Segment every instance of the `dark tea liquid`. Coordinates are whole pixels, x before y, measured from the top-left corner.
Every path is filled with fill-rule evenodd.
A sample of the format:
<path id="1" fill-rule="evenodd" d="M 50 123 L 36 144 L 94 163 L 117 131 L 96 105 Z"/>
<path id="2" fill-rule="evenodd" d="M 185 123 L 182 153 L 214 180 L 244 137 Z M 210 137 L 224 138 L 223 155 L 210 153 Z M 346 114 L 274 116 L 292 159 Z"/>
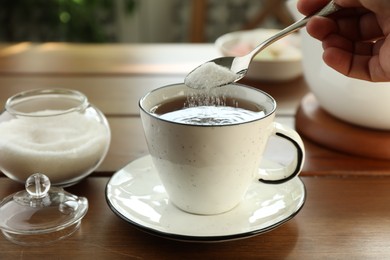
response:
<path id="1" fill-rule="evenodd" d="M 173 99 L 159 105 L 152 109 L 152 112 L 158 115 L 163 119 L 184 124 L 205 125 L 223 125 L 241 123 L 258 119 L 264 117 L 265 113 L 263 108 L 256 104 L 242 99 L 225 98 L 217 100 L 216 99 L 199 101 L 199 99 L 194 99 L 183 97 L 184 98 Z"/>

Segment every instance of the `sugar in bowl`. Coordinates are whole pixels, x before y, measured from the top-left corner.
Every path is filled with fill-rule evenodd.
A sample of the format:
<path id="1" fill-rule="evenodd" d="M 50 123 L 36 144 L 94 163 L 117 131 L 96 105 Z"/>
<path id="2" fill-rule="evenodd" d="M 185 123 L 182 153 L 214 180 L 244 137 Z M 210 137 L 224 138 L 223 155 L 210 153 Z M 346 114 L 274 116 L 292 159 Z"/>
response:
<path id="1" fill-rule="evenodd" d="M 97 168 L 103 160 L 108 151 L 111 135 L 108 123 L 102 112 L 90 103 L 85 95 L 77 91 L 65 89 L 45 89 L 41 90 L 32 90 L 19 93 L 9 98 L 5 105 L 5 109 L 0 116 L 0 170 L 8 177 L 23 184 L 32 173 L 42 173 L 48 176 L 53 186 L 69 186 L 78 182 Z"/>

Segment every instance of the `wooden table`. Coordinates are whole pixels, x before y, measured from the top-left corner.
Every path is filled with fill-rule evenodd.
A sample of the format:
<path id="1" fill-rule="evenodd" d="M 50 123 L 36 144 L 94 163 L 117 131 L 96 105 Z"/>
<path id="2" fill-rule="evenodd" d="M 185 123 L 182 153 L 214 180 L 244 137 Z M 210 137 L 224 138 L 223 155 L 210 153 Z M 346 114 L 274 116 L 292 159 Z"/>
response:
<path id="1" fill-rule="evenodd" d="M 38 259 L 42 257 L 49 259 L 245 259 L 382 259 L 390 257 L 390 162 L 347 155 L 324 148 L 305 139 L 306 161 L 301 177 L 307 189 L 307 199 L 303 208 L 296 217 L 273 231 L 247 239 L 221 243 L 204 244 L 173 241 L 143 233 L 119 218 L 107 206 L 104 191 L 110 176 L 133 160 L 148 154 L 138 113 L 138 99 L 149 90 L 168 84 L 182 82 L 185 74 L 195 66 L 220 55 L 211 44 L 161 44 L 139 45 L 81 45 L 53 43 L 39 44 L 22 43 L 11 45 L 0 45 L 0 106 L 4 106 L 4 102 L 9 96 L 26 89 L 59 87 L 80 90 L 88 96 L 91 102 L 101 109 L 108 118 L 112 132 L 112 143 L 107 157 L 97 171 L 78 184 L 66 189 L 74 194 L 87 197 L 90 204 L 89 210 L 79 230 L 69 238 L 44 247 L 30 247 L 15 245 L 0 236 L 0 259 Z M 290 82 L 281 84 L 267 84 L 246 80 L 242 82 L 262 89 L 273 95 L 278 103 L 277 121 L 294 127 L 294 115 L 301 99 L 308 91 L 303 77 Z M 23 185 L 14 182 L 0 174 L 0 198 L 22 189 Z"/>

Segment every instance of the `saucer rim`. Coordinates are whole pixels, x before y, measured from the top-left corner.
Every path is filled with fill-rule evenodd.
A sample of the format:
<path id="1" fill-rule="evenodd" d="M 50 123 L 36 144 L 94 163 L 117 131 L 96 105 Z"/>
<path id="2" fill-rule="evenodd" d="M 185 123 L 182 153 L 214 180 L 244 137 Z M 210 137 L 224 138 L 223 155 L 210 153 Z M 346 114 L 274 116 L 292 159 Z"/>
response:
<path id="1" fill-rule="evenodd" d="M 198 242 L 202 243 L 215 242 L 221 242 L 237 240 L 248 238 L 262 234 L 266 233 L 275 229 L 289 221 L 297 215 L 301 210 L 306 203 L 307 193 L 306 187 L 302 180 L 298 176 L 288 181 L 298 181 L 297 184 L 302 186 L 302 198 L 298 204 L 294 212 L 277 222 L 265 227 L 245 232 L 226 235 L 208 236 L 197 236 L 171 233 L 162 231 L 154 228 L 143 225 L 135 221 L 130 219 L 118 211 L 115 207 L 111 202 L 108 195 L 108 187 L 113 177 L 134 162 L 135 161 L 149 156 L 151 155 L 145 155 L 133 160 L 122 168 L 113 174 L 108 181 L 105 188 L 105 196 L 106 202 L 111 210 L 119 217 L 126 222 L 139 230 L 144 232 L 155 236 L 172 240 L 180 241 L 185 242 Z M 266 184 L 269 185 L 274 185 L 272 184 Z"/>

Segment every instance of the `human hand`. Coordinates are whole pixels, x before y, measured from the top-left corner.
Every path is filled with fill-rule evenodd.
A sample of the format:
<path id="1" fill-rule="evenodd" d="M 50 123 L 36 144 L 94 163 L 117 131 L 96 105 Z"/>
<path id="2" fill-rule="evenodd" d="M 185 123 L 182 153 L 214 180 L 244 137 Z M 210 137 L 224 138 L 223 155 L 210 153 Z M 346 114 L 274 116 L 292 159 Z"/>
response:
<path id="1" fill-rule="evenodd" d="M 306 28 L 309 34 L 313 37 L 321 41 L 324 49 L 323 58 L 326 64 L 343 74 L 350 77 L 376 82 L 390 81 L 390 0 L 335 0 L 334 2 L 345 8 L 339 11 L 336 15 L 328 17 L 315 16 L 307 23 Z M 297 7 L 300 12 L 306 15 L 312 14 L 327 4 L 330 0 L 299 0 Z"/>

